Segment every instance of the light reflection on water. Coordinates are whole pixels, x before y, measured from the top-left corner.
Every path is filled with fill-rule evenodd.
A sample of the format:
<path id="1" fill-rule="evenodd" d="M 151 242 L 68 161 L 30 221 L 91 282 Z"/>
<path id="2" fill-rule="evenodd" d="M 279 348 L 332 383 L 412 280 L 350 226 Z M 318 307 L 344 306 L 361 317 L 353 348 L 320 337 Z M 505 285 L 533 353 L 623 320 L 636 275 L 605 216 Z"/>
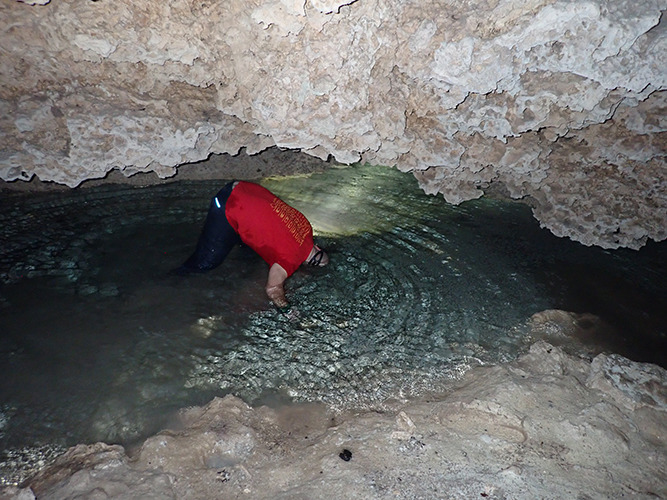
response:
<path id="1" fill-rule="evenodd" d="M 598 314 L 617 329 L 616 337 L 596 340 L 637 359 L 664 363 L 664 312 L 665 245 L 653 245 L 641 252 L 599 250 L 554 237 L 540 228 L 525 206 L 484 199 L 452 208 L 440 198 L 424 196 L 412 177 L 391 169 L 369 166 L 334 170 L 312 176 L 265 180 L 263 184 L 309 216 L 319 240 L 330 251 L 331 265 L 323 269 L 301 269 L 288 282 L 288 296 L 300 313 L 297 321 L 289 321 L 270 308 L 264 295 L 266 265 L 250 250 L 238 247 L 221 267 L 206 275 L 182 278 L 165 275 L 192 251 L 210 199 L 223 182 L 189 182 L 142 188 L 111 186 L 3 200 L 0 302 L 0 443 L 5 457 L 0 472 L 11 479 L 20 467 L 6 459 L 33 461 L 43 456 L 45 447 L 96 441 L 128 443 L 161 429 L 169 412 L 231 392 L 249 401 L 282 398 L 326 402 L 338 408 L 378 406 L 388 397 L 403 397 L 440 387 L 474 364 L 510 360 L 528 345 L 526 319 L 540 310 L 555 308 Z"/>

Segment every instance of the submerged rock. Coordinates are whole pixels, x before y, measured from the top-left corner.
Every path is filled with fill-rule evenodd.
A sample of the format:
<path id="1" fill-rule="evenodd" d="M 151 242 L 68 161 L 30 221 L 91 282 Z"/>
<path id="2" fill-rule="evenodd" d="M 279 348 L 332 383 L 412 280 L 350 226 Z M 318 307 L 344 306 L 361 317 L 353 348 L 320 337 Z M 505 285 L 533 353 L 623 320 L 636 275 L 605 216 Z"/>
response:
<path id="1" fill-rule="evenodd" d="M 216 398 L 206 406 L 184 409 L 174 427 L 146 440 L 139 449 L 126 453 L 121 447 L 101 444 L 74 447 L 30 480 L 23 489 L 6 489 L 3 497 L 15 500 L 31 498 L 50 499 L 79 498 L 176 498 L 181 499 L 246 498 L 250 499 L 385 498 L 510 498 L 514 499 L 557 498 L 651 498 L 667 496 L 667 426 L 665 397 L 667 372 L 653 365 L 633 362 L 619 356 L 600 355 L 591 360 L 573 355 L 541 340 L 516 361 L 503 365 L 474 368 L 448 392 L 409 401 L 391 401 L 384 412 L 334 414 L 323 405 L 252 408 L 235 397 Z M 353 450 L 354 460 L 345 461 L 338 457 L 342 450 Z"/>

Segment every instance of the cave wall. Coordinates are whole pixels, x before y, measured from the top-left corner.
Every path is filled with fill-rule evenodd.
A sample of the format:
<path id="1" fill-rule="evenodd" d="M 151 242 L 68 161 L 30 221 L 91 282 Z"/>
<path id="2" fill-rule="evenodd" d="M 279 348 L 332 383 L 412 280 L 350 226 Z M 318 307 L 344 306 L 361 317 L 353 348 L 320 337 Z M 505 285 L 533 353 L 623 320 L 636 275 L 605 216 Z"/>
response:
<path id="1" fill-rule="evenodd" d="M 546 0 L 347 0 L 144 0 L 0 0 L 0 178 L 6 181 L 41 179 L 73 187 L 116 169 L 127 175 L 152 171 L 164 179 L 213 153 L 257 153 L 271 146 L 301 150 L 309 155 L 342 163 L 366 162 L 393 166 L 414 174 L 427 194 L 441 193 L 451 204 L 477 198 L 488 190 L 530 203 L 539 222 L 557 235 L 608 248 L 642 246 L 646 241 L 667 239 L 667 40 L 666 1 Z"/>

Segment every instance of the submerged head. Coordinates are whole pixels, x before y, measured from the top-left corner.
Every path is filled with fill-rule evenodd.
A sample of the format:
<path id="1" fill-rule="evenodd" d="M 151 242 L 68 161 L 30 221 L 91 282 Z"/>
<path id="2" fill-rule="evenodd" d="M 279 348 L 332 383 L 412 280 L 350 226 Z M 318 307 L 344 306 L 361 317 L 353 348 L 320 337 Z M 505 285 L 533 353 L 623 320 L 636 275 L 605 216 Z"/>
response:
<path id="1" fill-rule="evenodd" d="M 317 266 L 321 267 L 326 266 L 329 262 L 329 258 L 325 251 L 318 246 L 314 245 L 305 263 L 312 266 Z"/>

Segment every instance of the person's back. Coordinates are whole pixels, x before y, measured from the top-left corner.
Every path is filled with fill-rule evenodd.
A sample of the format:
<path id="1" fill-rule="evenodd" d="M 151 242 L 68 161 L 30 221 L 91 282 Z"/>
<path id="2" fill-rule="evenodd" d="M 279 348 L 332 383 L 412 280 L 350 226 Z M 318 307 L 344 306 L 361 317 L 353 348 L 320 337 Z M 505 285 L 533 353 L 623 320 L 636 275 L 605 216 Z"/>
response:
<path id="1" fill-rule="evenodd" d="M 257 184 L 242 181 L 235 184 L 226 204 L 225 212 L 228 222 L 240 237 L 243 242 L 254 250 L 271 266 L 278 262 L 285 270 L 288 276 L 292 275 L 307 258 L 313 247 L 313 233 L 311 225 L 303 214 L 283 201 L 264 187 Z"/>
<path id="2" fill-rule="evenodd" d="M 258 253 L 269 265 L 269 274 L 265 288 L 268 297 L 283 312 L 289 305 L 285 297 L 283 283 L 304 263 L 316 266 L 325 266 L 329 260 L 327 254 L 313 242 L 312 226 L 303 214 L 283 201 L 265 188 L 250 182 L 238 181 L 227 183 L 210 202 L 208 214 L 195 251 L 182 266 L 175 270 L 175 274 L 185 274 L 193 272 L 206 272 L 219 266 L 236 244 L 243 242 Z"/>

